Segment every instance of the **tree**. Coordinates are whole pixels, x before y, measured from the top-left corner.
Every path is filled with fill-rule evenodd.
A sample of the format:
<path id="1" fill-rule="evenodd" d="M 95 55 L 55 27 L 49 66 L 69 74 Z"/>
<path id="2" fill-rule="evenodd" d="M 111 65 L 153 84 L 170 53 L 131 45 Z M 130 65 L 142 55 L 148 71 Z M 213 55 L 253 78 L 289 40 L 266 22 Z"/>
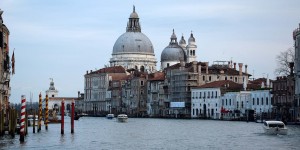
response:
<path id="1" fill-rule="evenodd" d="M 290 66 L 289 68 L 290 62 L 294 62 L 295 54 L 295 52 L 293 48 L 291 48 L 293 47 L 289 48 L 285 51 L 280 52 L 280 54 L 276 56 L 277 68 L 275 70 L 275 74 L 278 76 L 286 76 L 290 74 Z"/>

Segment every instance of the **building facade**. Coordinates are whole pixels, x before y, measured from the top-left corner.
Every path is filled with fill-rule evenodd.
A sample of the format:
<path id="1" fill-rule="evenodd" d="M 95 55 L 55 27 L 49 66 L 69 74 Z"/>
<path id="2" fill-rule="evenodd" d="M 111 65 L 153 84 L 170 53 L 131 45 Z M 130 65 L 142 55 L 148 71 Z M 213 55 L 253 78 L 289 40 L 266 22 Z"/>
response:
<path id="1" fill-rule="evenodd" d="M 84 75 L 85 80 L 84 84 L 84 100 L 85 102 L 84 111 L 92 115 L 103 115 L 110 111 L 111 102 L 111 98 L 113 98 L 112 91 L 109 91 L 109 85 L 114 79 L 118 79 L 121 77 L 125 77 L 127 76 L 126 72 L 124 68 L 120 66 L 115 66 L 113 67 L 109 67 L 100 69 L 96 71 L 92 71 L 88 72 Z M 112 96 L 108 96 L 108 92 L 110 92 Z M 107 97 L 111 97 L 110 99 Z"/>
<path id="2" fill-rule="evenodd" d="M 294 108 L 294 113 L 295 119 L 293 120 L 297 121 L 296 120 L 300 121 L 300 23 L 298 28 L 293 31 L 293 36 L 295 52 L 295 58 L 294 62 L 295 66 L 294 65 L 295 69 L 295 93 Z"/>
<path id="3" fill-rule="evenodd" d="M 0 72 L 0 111 L 4 109 L 6 111 L 9 105 L 9 99 L 11 92 L 10 94 L 11 89 L 10 84 L 11 66 L 9 52 L 10 52 L 9 45 L 9 37 L 10 33 L 8 29 L 3 22 L 3 18 L 2 17 L 3 12 L 0 8 L 0 65 L 1 63 Z M 14 61 L 13 64 L 14 66 Z"/>

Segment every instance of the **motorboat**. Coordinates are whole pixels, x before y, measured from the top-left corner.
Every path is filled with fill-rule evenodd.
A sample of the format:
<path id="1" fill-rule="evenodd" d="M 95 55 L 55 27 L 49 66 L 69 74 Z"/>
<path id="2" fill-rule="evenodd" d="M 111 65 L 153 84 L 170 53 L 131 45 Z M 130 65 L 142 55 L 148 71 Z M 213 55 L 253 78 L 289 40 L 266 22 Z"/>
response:
<path id="1" fill-rule="evenodd" d="M 29 115 L 27 116 L 28 126 L 33 126 L 34 123 L 33 123 L 35 120 L 35 126 L 38 126 L 38 115 L 33 116 L 35 115 Z M 42 119 L 41 121 L 41 125 L 44 125 L 44 121 Z"/>
<path id="2" fill-rule="evenodd" d="M 113 119 L 114 118 L 114 114 L 107 114 L 106 117 L 108 119 Z"/>
<path id="3" fill-rule="evenodd" d="M 129 117 L 125 114 L 120 114 L 117 116 L 117 120 L 120 122 L 127 122 L 128 118 Z"/>
<path id="4" fill-rule="evenodd" d="M 286 135 L 288 130 L 285 124 L 281 121 L 264 121 L 263 124 L 263 128 L 266 134 L 279 134 Z"/>

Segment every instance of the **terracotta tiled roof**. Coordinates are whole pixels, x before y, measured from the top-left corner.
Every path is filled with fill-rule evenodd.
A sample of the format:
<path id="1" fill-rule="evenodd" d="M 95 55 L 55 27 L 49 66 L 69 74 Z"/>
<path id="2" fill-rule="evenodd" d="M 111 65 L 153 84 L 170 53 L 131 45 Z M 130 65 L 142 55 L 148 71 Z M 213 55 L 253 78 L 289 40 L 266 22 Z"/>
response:
<path id="1" fill-rule="evenodd" d="M 149 73 L 148 80 L 153 81 L 161 81 L 165 80 L 165 74 L 162 72 L 154 72 L 156 73 L 150 74 Z"/>
<path id="2" fill-rule="evenodd" d="M 236 89 L 240 89 L 244 88 L 242 86 L 242 84 L 239 84 L 229 80 L 223 80 L 219 81 L 216 81 L 205 84 L 201 86 L 198 87 L 201 88 L 219 88 L 217 87 L 221 88 Z"/>
<path id="3" fill-rule="evenodd" d="M 118 80 L 124 80 L 128 79 L 128 75 L 127 75 L 124 73 L 125 74 L 121 73 L 112 73 L 108 75 L 111 76 L 113 81 Z"/>
<path id="4" fill-rule="evenodd" d="M 90 74 L 105 73 L 126 73 L 125 69 L 121 66 L 112 66 L 114 67 L 109 67 L 103 68 L 93 72 L 89 73 Z"/>
<path id="5" fill-rule="evenodd" d="M 209 74 L 220 74 L 220 71 L 223 70 L 225 75 L 239 75 L 239 71 L 233 68 L 230 68 L 226 65 L 211 65 L 213 66 L 209 66 L 208 69 Z M 181 65 L 182 64 L 179 63 L 175 64 L 167 68 L 164 69 L 168 70 L 179 69 Z M 197 65 L 200 65 L 200 63 L 202 67 L 201 68 L 201 72 L 204 73 L 206 72 L 206 66 L 205 68 L 206 64 L 203 62 L 197 62 Z M 192 68 L 193 62 L 190 62 L 185 64 L 185 68 L 191 69 L 188 71 L 193 71 Z M 252 75 L 247 73 L 247 74 L 243 72 L 243 75 L 247 75 L 250 76 Z"/>
<path id="6" fill-rule="evenodd" d="M 63 100 L 63 99 L 67 101 L 73 100 L 74 99 L 76 101 L 81 100 L 77 97 L 49 97 L 49 100 Z"/>

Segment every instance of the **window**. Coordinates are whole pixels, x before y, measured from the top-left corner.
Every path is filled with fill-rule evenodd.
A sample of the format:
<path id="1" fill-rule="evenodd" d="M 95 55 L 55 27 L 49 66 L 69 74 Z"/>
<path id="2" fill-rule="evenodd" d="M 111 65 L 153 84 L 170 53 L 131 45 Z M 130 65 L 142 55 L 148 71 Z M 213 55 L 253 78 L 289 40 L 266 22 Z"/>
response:
<path id="1" fill-rule="evenodd" d="M 231 99 L 229 99 L 229 105 L 231 105 Z"/>
<path id="2" fill-rule="evenodd" d="M 268 105 L 268 96 L 266 99 L 266 105 Z"/>
<path id="3" fill-rule="evenodd" d="M 203 76 L 203 81 L 205 81 L 205 76 Z"/>
<path id="4" fill-rule="evenodd" d="M 255 98 L 253 98 L 253 105 L 255 105 Z"/>
<path id="5" fill-rule="evenodd" d="M 227 107 L 227 100 L 226 98 L 225 104 Z"/>
<path id="6" fill-rule="evenodd" d="M 209 76 L 209 81 L 211 81 L 211 76 Z"/>
<path id="7" fill-rule="evenodd" d="M 261 105 L 264 105 L 264 102 L 262 97 L 261 101 Z"/>
<path id="8" fill-rule="evenodd" d="M 199 98 L 201 98 L 201 93 L 203 92 L 200 92 Z"/>
<path id="9" fill-rule="evenodd" d="M 259 98 L 257 98 L 257 105 L 259 105 Z"/>
<path id="10" fill-rule="evenodd" d="M 217 98 L 217 90 L 215 93 L 215 98 Z"/>
<path id="11" fill-rule="evenodd" d="M 242 109 L 244 105 L 242 100 L 241 107 Z"/>
<path id="12" fill-rule="evenodd" d="M 167 67 L 171 66 L 169 65 L 171 64 L 167 63 Z"/>
<path id="13" fill-rule="evenodd" d="M 144 81 L 141 81 L 141 86 L 145 85 L 144 84 Z"/>
<path id="14" fill-rule="evenodd" d="M 222 99 L 222 106 L 224 106 L 224 99 Z"/>
<path id="15" fill-rule="evenodd" d="M 237 102 L 237 110 L 239 107 L 239 102 Z"/>
<path id="16" fill-rule="evenodd" d="M 211 93 L 211 98 L 213 98 L 213 90 Z"/>
<path id="17" fill-rule="evenodd" d="M 225 77 L 225 80 L 227 80 L 227 77 Z"/>

